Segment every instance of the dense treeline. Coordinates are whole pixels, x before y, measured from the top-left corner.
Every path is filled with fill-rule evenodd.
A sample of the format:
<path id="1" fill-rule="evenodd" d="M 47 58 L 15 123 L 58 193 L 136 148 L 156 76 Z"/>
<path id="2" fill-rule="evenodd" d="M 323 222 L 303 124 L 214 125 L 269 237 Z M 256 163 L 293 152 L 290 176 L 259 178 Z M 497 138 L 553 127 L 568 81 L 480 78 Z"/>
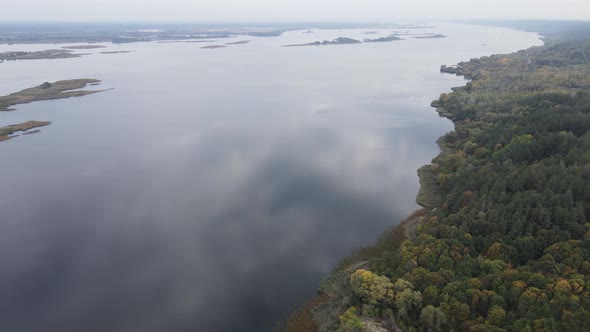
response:
<path id="1" fill-rule="evenodd" d="M 472 60 L 444 70 L 473 79 L 467 86 L 442 95 L 434 104 L 440 112 L 455 122 L 456 130 L 446 135 L 440 142 L 444 152 L 434 159 L 430 169 L 435 187 L 423 189 L 440 195 L 437 206 L 429 206 L 416 217 L 401 225 L 407 237 L 397 245 L 385 246 L 360 268 L 337 273 L 341 289 L 331 293 L 330 313 L 339 312 L 339 321 L 319 323 L 321 329 L 337 328 L 343 331 L 362 331 L 368 327 L 416 331 L 588 331 L 590 325 L 590 42 L 566 42 L 550 46 L 534 48 L 508 55 L 498 55 Z"/>

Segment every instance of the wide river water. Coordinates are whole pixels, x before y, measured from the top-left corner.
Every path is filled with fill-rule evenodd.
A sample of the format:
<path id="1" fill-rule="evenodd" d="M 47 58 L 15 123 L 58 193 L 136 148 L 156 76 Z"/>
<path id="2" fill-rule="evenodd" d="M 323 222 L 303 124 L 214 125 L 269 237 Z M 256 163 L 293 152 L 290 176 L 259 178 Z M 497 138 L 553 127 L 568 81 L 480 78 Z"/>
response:
<path id="1" fill-rule="evenodd" d="M 243 37 L 211 43 L 164 43 L 104 44 L 108 48 L 77 51 L 92 54 L 80 58 L 0 63 L 0 95 L 52 81 L 79 78 L 97 78 L 104 82 L 96 88 L 112 90 L 84 97 L 19 105 L 14 112 L 0 114 L 0 126 L 31 120 L 53 121 L 39 133 L 1 142 L 0 241 L 0 331 L 33 331 L 88 332 L 264 331 L 314 294 L 321 278 L 355 248 L 371 243 L 384 230 L 418 208 L 415 199 L 419 186 L 416 170 L 438 154 L 435 140 L 453 127 L 429 106 L 431 101 L 454 86 L 465 84 L 462 78 L 438 72 L 441 64 L 451 65 L 474 57 L 509 52 L 542 44 L 539 35 L 505 28 L 441 23 L 429 28 L 291 31 L 280 37 Z M 416 39 L 407 34 L 404 40 L 387 43 L 286 48 L 282 45 L 345 37 L 361 39 L 388 35 L 394 31 L 412 33 L 443 33 L 443 39 Z M 63 45 L 0 45 L 0 50 L 49 50 Z M 248 39 L 252 43 L 217 49 L 200 49 L 204 46 Z M 133 53 L 99 54 L 120 49 Z"/>

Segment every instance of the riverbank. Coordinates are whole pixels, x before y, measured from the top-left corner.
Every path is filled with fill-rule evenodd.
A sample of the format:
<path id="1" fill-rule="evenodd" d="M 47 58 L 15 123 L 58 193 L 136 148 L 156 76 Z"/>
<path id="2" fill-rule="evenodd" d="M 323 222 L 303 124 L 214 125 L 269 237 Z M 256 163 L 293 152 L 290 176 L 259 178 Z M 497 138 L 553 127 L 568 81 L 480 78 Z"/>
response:
<path id="1" fill-rule="evenodd" d="M 428 165 L 419 170 L 422 188 L 418 200 L 425 208 L 384 234 L 375 246 L 365 248 L 348 258 L 323 282 L 318 292 L 323 300 L 318 304 L 302 308 L 309 316 L 299 313 L 288 320 L 286 331 L 302 331 L 295 317 L 311 317 L 317 330 L 355 330 L 390 331 L 399 328 L 420 331 L 446 330 L 471 331 L 532 330 L 539 331 L 562 330 L 582 331 L 587 323 L 587 314 L 590 310 L 590 292 L 579 287 L 590 280 L 590 265 L 581 263 L 590 253 L 590 248 L 581 244 L 590 234 L 585 226 L 590 214 L 590 159 L 586 156 L 589 150 L 590 108 L 590 41 L 576 41 L 537 47 L 511 54 L 490 56 L 461 63 L 451 73 L 472 79 L 468 84 L 440 97 L 432 106 L 455 124 L 455 131 L 439 139 L 442 152 Z"/>
<path id="2" fill-rule="evenodd" d="M 360 269 L 370 269 L 373 260 L 377 259 L 384 251 L 398 250 L 405 240 L 415 238 L 417 226 L 423 221 L 428 209 L 419 209 L 400 223 L 383 232 L 374 245 L 369 246 L 358 249 L 351 255 L 343 258 L 331 274 L 322 280 L 315 297 L 293 312 L 285 322 L 277 327 L 277 331 L 294 332 L 325 331 L 336 331 L 339 327 L 339 318 L 342 313 L 343 306 L 354 296 L 350 281 L 351 274 Z M 383 331 L 373 322 L 367 319 L 366 324 L 371 324 L 373 331 Z"/>

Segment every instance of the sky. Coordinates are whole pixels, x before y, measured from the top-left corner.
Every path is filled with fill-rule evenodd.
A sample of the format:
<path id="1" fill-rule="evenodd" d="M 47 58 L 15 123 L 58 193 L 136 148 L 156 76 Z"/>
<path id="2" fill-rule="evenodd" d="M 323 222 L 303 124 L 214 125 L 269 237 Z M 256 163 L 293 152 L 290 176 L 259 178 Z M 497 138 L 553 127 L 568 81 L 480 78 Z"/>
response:
<path id="1" fill-rule="evenodd" d="M 0 21 L 161 21 L 239 21 L 243 22 L 312 21 L 383 21 L 397 19 L 564 19 L 590 20 L 590 1 L 586 0 L 402 0 L 20 0 L 3 3 L 0 13 Z"/>

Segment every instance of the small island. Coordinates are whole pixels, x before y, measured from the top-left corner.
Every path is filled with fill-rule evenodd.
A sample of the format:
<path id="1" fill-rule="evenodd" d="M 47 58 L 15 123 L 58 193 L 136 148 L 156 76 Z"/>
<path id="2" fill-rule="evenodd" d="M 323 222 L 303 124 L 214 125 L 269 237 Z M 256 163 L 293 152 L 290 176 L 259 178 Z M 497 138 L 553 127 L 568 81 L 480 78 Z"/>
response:
<path id="1" fill-rule="evenodd" d="M 364 39 L 364 42 L 369 43 L 389 42 L 401 40 L 403 39 L 399 37 L 394 35 L 390 35 L 392 36 L 383 37 L 372 39 L 366 38 L 368 39 Z"/>
<path id="2" fill-rule="evenodd" d="M 27 132 L 27 131 L 31 129 L 49 125 L 52 122 L 42 121 L 29 121 L 19 124 L 6 126 L 4 127 L 0 127 L 0 141 L 5 141 L 15 137 L 10 135 L 12 135 L 16 132 L 25 132 L 24 134 L 30 134 L 34 132 Z"/>
<path id="3" fill-rule="evenodd" d="M 412 38 L 419 39 L 435 39 L 446 38 L 446 36 L 441 34 L 430 34 L 426 35 L 415 36 Z"/>
<path id="4" fill-rule="evenodd" d="M 0 53 L 0 63 L 5 61 L 28 60 L 53 59 L 78 58 L 86 54 L 75 54 L 72 50 L 60 49 L 50 49 L 52 50 L 36 51 L 32 52 L 18 51 L 14 51 L 4 52 Z"/>
<path id="5" fill-rule="evenodd" d="M 259 31 L 250 31 L 245 33 L 246 35 L 254 37 L 277 37 L 281 36 L 284 32 L 284 30 L 261 30 Z M 227 35 L 230 36 L 232 35 Z"/>
<path id="6" fill-rule="evenodd" d="M 180 43 L 209 43 L 216 42 L 216 40 L 164 40 L 160 41 L 155 42 L 159 44 Z"/>
<path id="7" fill-rule="evenodd" d="M 202 49 L 216 49 L 228 47 L 225 45 L 207 45 L 209 46 L 204 46 L 200 48 Z"/>
<path id="8" fill-rule="evenodd" d="M 247 44 L 251 42 L 250 40 L 242 40 L 244 41 L 240 41 L 230 42 L 226 43 L 226 45 L 240 45 Z"/>
<path id="9" fill-rule="evenodd" d="M 115 54 L 130 53 L 134 51 L 121 50 L 123 51 L 110 51 L 98 52 L 101 54 Z"/>
<path id="10" fill-rule="evenodd" d="M 356 44 L 363 43 L 360 41 L 355 39 L 344 37 L 340 37 L 328 42 L 327 40 L 320 42 L 321 41 L 312 42 L 314 43 L 298 44 L 285 45 L 282 47 L 290 47 L 311 46 L 316 46 L 335 45 Z"/>

